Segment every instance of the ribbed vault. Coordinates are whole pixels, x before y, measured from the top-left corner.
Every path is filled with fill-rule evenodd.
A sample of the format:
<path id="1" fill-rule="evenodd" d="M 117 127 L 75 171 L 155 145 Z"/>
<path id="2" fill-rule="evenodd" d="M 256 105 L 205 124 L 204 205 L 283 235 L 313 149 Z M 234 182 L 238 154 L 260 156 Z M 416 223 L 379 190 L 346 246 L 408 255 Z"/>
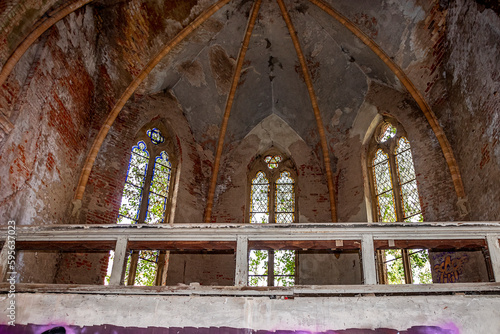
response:
<path id="1" fill-rule="evenodd" d="M 413 11 L 399 8 L 395 3 L 387 11 L 385 2 L 365 2 L 367 16 L 353 14 L 355 4 L 337 0 L 258 0 L 253 1 L 209 0 L 196 2 L 196 9 L 173 31 L 166 31 L 164 35 L 158 34 L 156 53 L 148 55 L 138 48 L 136 70 L 115 102 L 95 139 L 86 159 L 74 199 L 81 200 L 97 154 L 116 118 L 131 97 L 157 94 L 168 90 L 177 100 L 191 128 L 195 140 L 205 149 L 213 152 L 214 158 L 204 221 L 209 222 L 223 153 L 228 146 L 239 142 L 267 117 L 274 114 L 288 124 L 323 161 L 325 182 L 328 186 L 332 221 L 336 220 L 334 171 L 336 167 L 333 147 L 347 139 L 372 82 L 400 91 L 407 90 L 418 104 L 438 139 L 449 167 L 458 198 L 465 197 L 459 171 L 449 144 L 434 114 L 423 96 L 397 63 L 406 66 L 416 59 L 407 52 L 409 42 L 404 30 L 391 34 L 385 31 L 373 29 L 377 20 L 383 19 L 380 13 L 385 13 L 385 19 L 410 29 L 413 23 L 404 23 L 394 12 L 402 11 L 408 19 L 417 21 L 425 13 L 418 9 Z M 4 81 L 27 48 L 56 20 L 43 19 L 31 35 L 22 43 L 3 67 L 0 82 Z M 61 17 L 87 4 L 110 9 L 123 3 L 119 1 L 75 1 L 55 12 Z M 117 27 L 109 25 L 106 38 L 120 40 Z M 182 6 L 175 1 L 175 10 Z"/>

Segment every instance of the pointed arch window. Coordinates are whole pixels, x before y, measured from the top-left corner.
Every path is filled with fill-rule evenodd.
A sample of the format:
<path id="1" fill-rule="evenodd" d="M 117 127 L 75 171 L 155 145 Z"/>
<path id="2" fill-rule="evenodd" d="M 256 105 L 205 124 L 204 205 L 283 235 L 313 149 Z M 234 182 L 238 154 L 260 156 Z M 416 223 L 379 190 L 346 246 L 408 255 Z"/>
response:
<path id="1" fill-rule="evenodd" d="M 297 221 L 298 213 L 296 197 L 297 193 L 297 173 L 293 161 L 285 155 L 272 148 L 269 152 L 256 158 L 248 174 L 250 187 L 248 221 L 252 223 L 268 223 L 289 224 Z M 295 250 L 285 249 L 276 250 L 270 249 L 251 249 L 248 254 L 249 276 L 248 282 L 249 286 L 295 286 L 297 263 L 298 259 Z"/>
<path id="2" fill-rule="evenodd" d="M 416 177 L 410 143 L 404 130 L 400 124 L 393 120 L 385 120 L 377 129 L 369 150 L 370 153 L 368 163 L 373 202 L 373 212 L 374 220 L 381 222 L 422 222 L 423 218 L 417 186 Z M 377 253 L 377 262 L 379 283 L 385 284 L 418 283 L 427 283 L 432 282 L 431 278 L 428 251 L 424 249 L 379 249 Z"/>
<path id="3" fill-rule="evenodd" d="M 423 222 L 423 217 L 419 197 L 416 178 L 410 144 L 402 127 L 389 122 L 385 122 L 378 128 L 379 135 L 375 137 L 372 147 L 373 154 L 370 159 L 369 168 L 371 170 L 372 188 L 374 200 L 374 216 L 377 221 L 382 222 Z"/>
<path id="4" fill-rule="evenodd" d="M 248 218 L 250 223 L 292 223 L 296 221 L 297 212 L 296 197 L 296 174 L 293 163 L 289 158 L 280 153 L 273 152 L 259 157 L 255 162 L 250 174 L 250 189 Z"/>
<path id="5" fill-rule="evenodd" d="M 173 178 L 172 178 L 175 160 L 176 159 L 172 159 L 173 149 L 171 141 L 163 135 L 161 130 L 156 127 L 153 127 L 146 130 L 141 130 L 138 136 L 139 138 L 137 144 L 132 147 L 130 159 L 120 207 L 118 216 L 117 223 L 122 224 L 131 224 L 144 223 L 153 224 L 162 223 L 168 220 L 171 207 L 171 198 Z"/>

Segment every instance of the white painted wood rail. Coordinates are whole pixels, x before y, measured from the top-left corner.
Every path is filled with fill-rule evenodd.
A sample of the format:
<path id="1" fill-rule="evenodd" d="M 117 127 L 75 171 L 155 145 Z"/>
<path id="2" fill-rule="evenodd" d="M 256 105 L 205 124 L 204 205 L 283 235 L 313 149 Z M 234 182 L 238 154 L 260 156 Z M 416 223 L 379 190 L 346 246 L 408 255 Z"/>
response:
<path id="1" fill-rule="evenodd" d="M 386 242 L 391 246 L 399 242 L 411 240 L 420 242 L 424 245 L 428 242 L 474 242 L 488 247 L 496 283 L 500 281 L 500 222 L 441 222 L 437 223 L 328 223 L 284 224 L 185 224 L 163 225 L 60 225 L 38 226 L 17 226 L 16 234 L 16 243 L 20 249 L 61 249 L 68 247 L 76 248 L 85 245 L 85 249 L 106 250 L 115 249 L 115 257 L 110 281 L 110 285 L 121 285 L 127 249 L 139 245 L 170 243 L 179 247 L 177 243 L 210 243 L 210 247 L 220 244 L 235 250 L 236 260 L 235 286 L 244 286 L 248 278 L 248 252 L 253 242 L 268 243 L 307 242 L 327 244 L 331 241 L 331 248 L 343 247 L 351 241 L 361 249 L 363 263 L 364 285 L 376 285 L 375 244 L 380 241 Z M 1 227 L 0 232 L 0 241 L 4 242 L 8 227 Z M 6 258 L 7 247 L 3 246 L 0 259 Z"/>

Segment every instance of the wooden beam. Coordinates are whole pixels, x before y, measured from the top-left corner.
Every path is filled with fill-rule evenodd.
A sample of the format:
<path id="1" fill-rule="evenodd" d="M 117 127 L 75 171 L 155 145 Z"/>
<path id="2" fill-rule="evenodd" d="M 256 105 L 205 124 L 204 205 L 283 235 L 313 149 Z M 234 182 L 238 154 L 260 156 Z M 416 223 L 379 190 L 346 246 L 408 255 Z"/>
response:
<path id="1" fill-rule="evenodd" d="M 246 31 L 238 57 L 236 67 L 233 76 L 232 83 L 226 104 L 225 111 L 219 133 L 218 143 L 212 171 L 211 181 L 209 187 L 204 219 L 204 223 L 209 223 L 211 219 L 213 203 L 220 164 L 228 121 L 231 111 L 236 91 L 241 75 L 241 71 L 251 36 L 258 14 L 262 0 L 257 0 L 254 4 L 249 20 Z"/>
<path id="2" fill-rule="evenodd" d="M 342 250 L 346 249 L 353 250 L 361 248 L 361 244 L 360 240 L 348 240 L 344 241 L 342 246 L 336 246 L 336 240 L 249 240 L 249 249 L 276 250 L 280 250 L 284 249 L 289 250 L 326 250 L 337 249 Z"/>
<path id="3" fill-rule="evenodd" d="M 232 250 L 236 249 L 236 242 L 232 241 L 156 241 L 152 240 L 142 241 L 134 241 L 130 240 L 128 244 L 128 249 L 139 250 L 172 250 L 170 251 L 179 250 Z"/>
<path id="4" fill-rule="evenodd" d="M 460 172 L 450 144 L 436 116 L 422 95 L 404 72 L 373 40 L 364 33 L 348 19 L 328 4 L 322 0 L 308 0 L 310 1 L 344 26 L 349 30 L 375 53 L 397 77 L 418 104 L 436 136 L 440 145 L 451 174 L 457 196 L 460 200 L 465 198 L 465 192 Z"/>
<path id="5" fill-rule="evenodd" d="M 132 286 L 134 285 L 136 276 L 138 263 L 139 259 L 139 251 L 133 251 L 130 255 L 130 259 L 129 274 L 127 280 L 127 284 L 128 286 Z M 126 275 L 126 272 L 122 274 Z"/>
<path id="6" fill-rule="evenodd" d="M 481 248 L 486 246 L 485 238 L 479 238 L 477 239 L 460 239 L 456 240 L 446 239 L 425 239 L 417 240 L 419 239 L 407 240 L 393 240 L 393 244 L 391 247 L 388 240 L 375 240 L 375 249 L 379 250 L 380 249 L 453 249 L 476 248 Z"/>
<path id="7" fill-rule="evenodd" d="M 425 242 L 435 240 L 441 240 L 443 245 L 449 244 L 453 246 L 453 240 L 466 240 L 462 246 L 483 245 L 487 234 L 500 234 L 500 222 L 437 222 L 409 223 L 400 222 L 396 223 L 308 223 L 286 224 L 210 224 L 200 223 L 196 224 L 128 225 L 127 226 L 114 224 L 104 225 L 67 225 L 17 226 L 16 232 L 17 236 L 16 243 L 32 242 L 55 243 L 73 241 L 84 243 L 88 241 L 97 241 L 107 243 L 120 237 L 127 237 L 133 246 L 137 242 L 137 248 L 147 248 L 147 243 L 159 243 L 154 245 L 156 250 L 164 242 L 173 242 L 174 249 L 182 247 L 174 242 L 206 242 L 209 249 L 215 249 L 218 242 L 227 242 L 232 244 L 222 244 L 221 248 L 234 249 L 234 244 L 238 235 L 246 235 L 250 241 L 295 241 L 306 240 L 319 242 L 341 240 L 345 244 L 350 240 L 359 241 L 362 235 L 367 234 L 373 235 L 375 243 L 384 242 L 388 246 L 388 240 L 394 240 L 394 245 L 403 248 L 418 246 L 425 248 Z M 8 232 L 7 227 L 0 227 L 0 236 L 6 236 Z M 414 240 L 414 244 L 400 244 Z"/>
<path id="8" fill-rule="evenodd" d="M 121 285 L 124 275 L 125 265 L 127 258 L 127 243 L 128 241 L 126 237 L 119 237 L 116 243 L 116 248 L 115 246 L 113 265 L 110 279 L 109 284 L 112 285 Z"/>
<path id="9" fill-rule="evenodd" d="M 238 286 L 167 286 L 163 287 L 153 286 L 114 286 L 92 285 L 60 284 L 43 284 L 21 283 L 16 284 L 16 293 L 36 293 L 72 295 L 72 299 L 77 295 L 111 295 L 148 296 L 156 299 L 160 296 L 190 296 L 272 296 L 309 296 L 313 297 L 320 296 L 352 296 L 357 298 L 361 295 L 369 293 L 383 296 L 388 295 L 450 295 L 450 293 L 465 293 L 475 296 L 479 292 L 484 295 L 498 296 L 500 292 L 500 283 L 486 283 L 476 282 L 473 283 L 414 284 L 410 285 L 403 284 L 393 285 L 373 285 L 369 286 L 359 285 L 308 285 L 289 287 L 260 287 Z M 0 291 L 9 291 L 9 283 L 0 283 Z"/>
<path id="10" fill-rule="evenodd" d="M 495 279 L 496 282 L 500 282 L 500 247 L 499 243 L 500 235 L 494 234 L 488 234 L 486 238 L 487 240 L 489 253 L 490 255 L 491 263 Z"/>
<path id="11" fill-rule="evenodd" d="M 88 154 L 83 168 L 80 177 L 74 199 L 76 201 L 81 201 L 83 197 L 88 179 L 94 163 L 101 146 L 110 129 L 118 115 L 126 103 L 135 91 L 159 62 L 175 47 L 180 43 L 197 28 L 207 20 L 221 8 L 231 0 L 220 0 L 208 8 L 192 22 L 178 33 L 154 58 L 150 60 L 144 69 L 140 73 L 129 85 L 120 97 L 108 115 L 95 140 Z"/>
<path id="12" fill-rule="evenodd" d="M 374 247 L 373 236 L 369 234 L 365 234 L 362 238 L 362 259 L 363 269 L 364 285 L 373 285 L 377 283 L 376 274 L 375 251 Z"/>
<path id="13" fill-rule="evenodd" d="M 85 252 L 105 252 L 114 249 L 115 244 L 115 240 L 110 239 L 105 241 L 88 240 L 74 241 L 60 241 L 54 242 L 49 240 L 45 241 L 18 241 L 16 244 L 16 249 L 19 250 L 46 251 L 62 251 Z"/>
<path id="14" fill-rule="evenodd" d="M 4 242 L 0 252 L 0 282 L 4 282 L 5 278 L 8 268 L 8 258 L 9 244 L 6 240 L 6 242 Z"/>
<path id="15" fill-rule="evenodd" d="M 246 236 L 238 235 L 237 240 L 236 264 L 235 279 L 235 286 L 246 286 L 248 282 L 248 239 Z"/>
<path id="16" fill-rule="evenodd" d="M 282 0 L 277 0 L 279 6 L 283 17 L 285 21 L 299 60 L 311 102 L 315 117 L 321 145 L 329 193 L 331 220 L 333 222 L 337 222 L 337 216 L 335 198 L 335 191 L 333 181 L 333 177 L 330 164 L 330 160 L 328 147 L 323 123 L 312 81 L 296 32 L 291 21 L 291 19 Z"/>

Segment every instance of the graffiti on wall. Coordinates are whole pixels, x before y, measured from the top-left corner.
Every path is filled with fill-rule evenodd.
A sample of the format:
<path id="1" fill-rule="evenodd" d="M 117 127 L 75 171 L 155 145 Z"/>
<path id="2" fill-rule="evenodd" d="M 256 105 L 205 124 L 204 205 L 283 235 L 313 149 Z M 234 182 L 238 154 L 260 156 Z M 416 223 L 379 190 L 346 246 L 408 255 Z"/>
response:
<path id="1" fill-rule="evenodd" d="M 464 271 L 464 266 L 468 261 L 469 259 L 467 255 L 465 255 L 458 257 L 452 259 L 450 255 L 446 255 L 441 262 L 434 265 L 434 270 L 438 275 L 438 283 L 454 283 L 459 281 L 461 275 Z"/>
<path id="2" fill-rule="evenodd" d="M 23 334 L 27 333 L 40 334 L 127 334 L 196 334 L 200 333 L 207 334 L 269 334 L 273 333 L 286 334 L 379 334 L 459 334 L 458 328 L 448 325 L 444 328 L 437 326 L 414 326 L 405 330 L 400 330 L 384 328 L 374 329 L 356 329 L 334 330 L 321 332 L 317 332 L 286 330 L 268 331 L 262 330 L 254 330 L 242 328 L 219 327 L 201 328 L 190 327 L 178 328 L 168 328 L 150 327 L 146 328 L 128 327 L 123 327 L 111 325 L 105 325 L 78 327 L 65 325 L 64 326 L 30 325 L 18 325 L 14 326 L 0 325 L 0 334 Z"/>

